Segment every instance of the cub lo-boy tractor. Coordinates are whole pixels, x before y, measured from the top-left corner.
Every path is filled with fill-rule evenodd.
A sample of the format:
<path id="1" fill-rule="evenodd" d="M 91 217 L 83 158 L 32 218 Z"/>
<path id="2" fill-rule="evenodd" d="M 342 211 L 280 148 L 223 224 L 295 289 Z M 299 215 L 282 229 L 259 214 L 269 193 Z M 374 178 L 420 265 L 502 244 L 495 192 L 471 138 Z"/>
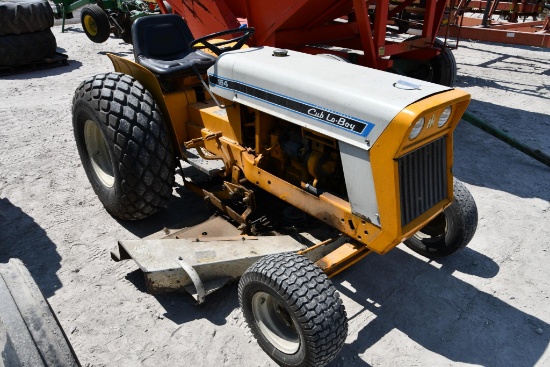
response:
<path id="1" fill-rule="evenodd" d="M 82 163 L 94 190 L 105 207 L 114 217 L 129 220 L 144 219 L 161 209 L 172 195 L 176 165 L 183 176 L 182 161 L 203 172 L 208 179 L 184 176 L 184 185 L 221 211 L 217 224 L 172 234 L 166 238 L 119 242 L 117 259 L 133 258 L 144 272 L 149 292 L 189 289 L 200 302 L 223 281 L 239 278 L 239 301 L 249 327 L 262 348 L 281 366 L 321 366 L 330 362 L 342 347 L 347 333 L 346 313 L 339 296 L 329 278 L 373 252 L 384 254 L 402 242 L 418 253 L 432 258 L 448 256 L 469 244 L 477 225 L 477 208 L 467 188 L 453 177 L 453 131 L 470 101 L 467 92 L 347 63 L 336 59 L 269 47 L 248 48 L 244 45 L 254 32 L 251 28 L 234 29 L 194 39 L 182 17 L 173 14 L 137 18 L 132 29 L 135 61 L 109 54 L 117 72 L 96 75 L 82 82 L 75 93 L 73 104 L 74 133 Z M 285 216 L 296 219 L 302 213 L 338 235 L 316 242 L 305 232 L 302 243 L 280 230 L 262 230 L 257 211 L 277 212 L 270 200 L 286 203 Z M 236 236 L 205 238 L 205 233 L 218 231 L 222 223 L 235 223 Z"/>

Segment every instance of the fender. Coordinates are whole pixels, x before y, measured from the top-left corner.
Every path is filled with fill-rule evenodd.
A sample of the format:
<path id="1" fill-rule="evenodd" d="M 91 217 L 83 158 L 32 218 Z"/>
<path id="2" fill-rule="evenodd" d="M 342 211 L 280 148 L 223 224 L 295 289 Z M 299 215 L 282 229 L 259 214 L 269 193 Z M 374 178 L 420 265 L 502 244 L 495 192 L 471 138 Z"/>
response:
<path id="1" fill-rule="evenodd" d="M 115 71 L 132 76 L 142 84 L 151 94 L 162 112 L 164 121 L 170 133 L 174 146 L 178 147 L 176 154 L 183 157 L 182 145 L 187 139 L 187 135 L 184 122 L 188 121 L 187 110 L 187 105 L 196 102 L 196 96 L 194 91 L 180 91 L 172 93 L 167 93 L 163 92 L 162 88 L 155 75 L 147 69 L 131 60 L 108 53 L 107 55 L 113 63 Z"/>

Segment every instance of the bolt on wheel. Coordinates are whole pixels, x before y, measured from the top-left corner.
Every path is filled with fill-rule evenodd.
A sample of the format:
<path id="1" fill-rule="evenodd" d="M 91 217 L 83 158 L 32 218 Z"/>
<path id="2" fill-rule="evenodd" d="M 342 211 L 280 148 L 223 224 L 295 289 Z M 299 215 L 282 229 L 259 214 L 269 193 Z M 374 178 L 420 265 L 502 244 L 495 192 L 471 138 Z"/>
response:
<path id="1" fill-rule="evenodd" d="M 300 343 L 300 338 L 296 326 L 289 313 L 282 304 L 278 302 L 275 298 L 268 293 L 260 291 L 254 294 L 252 298 L 252 310 L 255 321 L 263 334 L 276 348 L 288 354 L 293 354 L 299 349 Z"/>
<path id="2" fill-rule="evenodd" d="M 326 365 L 335 358 L 344 343 L 347 333 L 347 320 L 345 310 L 337 291 L 322 270 L 302 255 L 291 253 L 282 253 L 264 257 L 251 266 L 243 275 L 239 283 L 239 301 L 249 328 L 263 350 L 281 366 L 290 367 L 315 366 L 321 367 Z"/>

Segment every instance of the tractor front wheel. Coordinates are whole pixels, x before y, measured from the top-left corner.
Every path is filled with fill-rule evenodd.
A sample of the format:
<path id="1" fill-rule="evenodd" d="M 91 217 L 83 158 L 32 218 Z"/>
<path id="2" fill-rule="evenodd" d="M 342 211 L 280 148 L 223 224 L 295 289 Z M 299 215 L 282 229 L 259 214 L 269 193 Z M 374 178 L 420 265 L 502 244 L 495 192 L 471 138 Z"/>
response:
<path id="1" fill-rule="evenodd" d="M 413 236 L 404 242 L 409 248 L 418 253 L 429 258 L 439 258 L 451 255 L 467 246 L 475 233 L 477 227 L 478 217 L 477 207 L 471 193 L 461 181 L 454 179 L 454 202 L 440 214 Z"/>
<path id="2" fill-rule="evenodd" d="M 96 43 L 103 43 L 109 38 L 110 32 L 110 23 L 107 15 L 103 9 L 96 4 L 91 4 L 84 7 L 81 12 L 81 21 L 84 32 L 90 40 Z"/>
<path id="3" fill-rule="evenodd" d="M 264 351 L 281 366 L 325 366 L 337 355 L 344 343 L 347 333 L 347 321 L 344 307 L 335 288 L 325 274 L 307 258 L 296 254 L 289 253 L 268 256 L 253 264 L 242 277 L 239 284 L 239 300 L 246 321 L 254 336 Z"/>
<path id="4" fill-rule="evenodd" d="M 95 75 L 82 82 L 76 91 L 73 101 L 73 126 L 77 146 L 83 167 L 95 192 L 109 213 L 120 219 L 132 220 L 145 218 L 162 209 L 172 194 L 172 187 L 174 182 L 175 160 L 170 138 L 158 106 L 149 92 L 137 81 L 128 75 L 117 73 Z"/>

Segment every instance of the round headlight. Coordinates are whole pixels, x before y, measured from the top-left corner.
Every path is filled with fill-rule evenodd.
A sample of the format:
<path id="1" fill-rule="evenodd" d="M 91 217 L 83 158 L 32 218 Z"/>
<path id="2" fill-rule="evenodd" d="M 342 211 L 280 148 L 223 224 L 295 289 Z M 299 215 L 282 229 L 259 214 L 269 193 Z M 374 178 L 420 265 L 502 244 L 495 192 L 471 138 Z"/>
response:
<path id="1" fill-rule="evenodd" d="M 424 117 L 422 117 L 416 122 L 410 133 L 409 138 L 411 140 L 415 139 L 420 133 L 424 125 Z"/>
<path id="2" fill-rule="evenodd" d="M 440 128 L 444 126 L 448 121 L 451 115 L 452 109 L 452 107 L 450 106 L 444 109 L 444 110 L 441 114 L 438 121 L 438 127 Z"/>

